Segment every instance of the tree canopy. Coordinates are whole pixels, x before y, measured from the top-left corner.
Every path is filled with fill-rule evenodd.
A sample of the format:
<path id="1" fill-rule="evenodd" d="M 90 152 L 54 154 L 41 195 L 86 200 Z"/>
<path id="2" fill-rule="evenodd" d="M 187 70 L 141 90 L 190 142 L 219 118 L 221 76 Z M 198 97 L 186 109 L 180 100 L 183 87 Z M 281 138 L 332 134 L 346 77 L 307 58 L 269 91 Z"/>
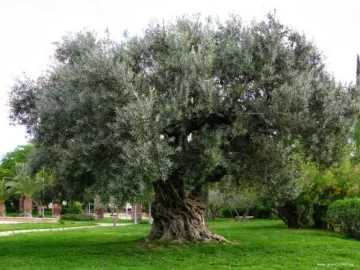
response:
<path id="1" fill-rule="evenodd" d="M 15 175 L 16 169 L 16 163 L 26 163 L 29 155 L 31 152 L 33 148 L 31 145 L 22 145 L 24 146 L 19 146 L 14 149 L 13 151 L 6 153 L 4 157 L 1 159 L 0 164 L 0 180 L 4 178 L 5 177 L 11 177 Z"/>
<path id="2" fill-rule="evenodd" d="M 339 160 L 350 135 L 357 110 L 352 92 L 339 84 L 325 69 L 321 53 L 305 36 L 281 24 L 270 14 L 266 20 L 244 26 L 238 17 L 233 16 L 223 23 L 210 18 L 204 20 L 199 16 L 178 18 L 174 23 L 149 25 L 143 36 L 127 37 L 119 44 L 108 37 L 100 39 L 93 32 L 82 32 L 64 38 L 58 42 L 54 57 L 55 63 L 47 75 L 36 80 L 26 79 L 18 80 L 11 89 L 11 117 L 15 122 L 26 125 L 34 139 L 35 151 L 31 164 L 36 169 L 44 165 L 54 168 L 67 186 L 74 191 L 99 184 L 106 185 L 120 201 L 137 199 L 152 186 L 155 192 L 155 201 L 152 205 L 153 227 L 148 239 L 222 239 L 207 230 L 204 224 L 204 210 L 203 190 L 208 182 L 227 181 L 232 184 L 255 183 L 274 188 L 296 177 L 297 169 L 293 162 L 295 152 L 299 152 L 313 162 L 321 166 L 327 166 Z"/>

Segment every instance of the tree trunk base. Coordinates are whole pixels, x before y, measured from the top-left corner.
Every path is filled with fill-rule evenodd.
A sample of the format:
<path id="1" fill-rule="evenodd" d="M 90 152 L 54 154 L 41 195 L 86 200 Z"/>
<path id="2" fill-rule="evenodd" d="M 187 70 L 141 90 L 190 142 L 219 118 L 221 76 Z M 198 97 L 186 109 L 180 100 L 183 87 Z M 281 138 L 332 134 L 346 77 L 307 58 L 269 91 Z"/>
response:
<path id="1" fill-rule="evenodd" d="M 104 219 L 104 215 L 103 210 L 102 208 L 97 208 L 93 211 L 95 211 L 95 220 L 102 220 Z"/>
<path id="2" fill-rule="evenodd" d="M 24 217 L 32 217 L 32 212 L 33 208 L 32 199 L 31 197 L 25 197 L 24 202 Z"/>
<path id="3" fill-rule="evenodd" d="M 229 243 L 230 242 L 223 237 L 213 233 L 207 229 L 205 225 L 201 226 L 187 226 L 192 228 L 187 231 L 183 231 L 179 228 L 183 226 L 182 222 L 175 224 L 174 223 L 164 230 L 161 226 L 156 225 L 156 222 L 153 222 L 152 230 L 145 240 L 145 242 L 148 242 L 156 240 L 161 241 L 172 241 L 174 244 L 179 243 L 183 243 L 188 241 L 201 242 L 207 242 L 211 241 L 218 242 L 225 242 Z"/>
<path id="4" fill-rule="evenodd" d="M 61 214 L 61 205 L 53 202 L 52 205 L 52 217 L 55 218 L 60 218 Z"/>
<path id="5" fill-rule="evenodd" d="M 298 229 L 302 226 L 301 219 L 302 218 L 301 213 L 300 206 L 295 202 L 288 202 L 283 205 L 284 206 L 277 207 L 277 211 L 276 213 L 285 223 L 288 227 L 289 228 Z"/>
<path id="6" fill-rule="evenodd" d="M 182 195 L 181 191 L 173 186 L 163 182 L 153 186 L 154 187 L 156 198 L 151 207 L 153 222 L 151 231 L 146 239 L 147 242 L 155 240 L 164 241 L 173 241 L 177 242 L 188 241 L 205 241 L 228 242 L 224 237 L 215 234 L 208 230 L 205 225 L 205 218 L 206 204 L 201 194 L 186 196 L 188 197 L 178 195 Z"/>
<path id="7" fill-rule="evenodd" d="M 104 218 L 103 207 L 101 203 L 101 200 L 99 195 L 96 195 L 94 199 L 94 205 L 95 219 L 98 220 L 103 220 Z"/>

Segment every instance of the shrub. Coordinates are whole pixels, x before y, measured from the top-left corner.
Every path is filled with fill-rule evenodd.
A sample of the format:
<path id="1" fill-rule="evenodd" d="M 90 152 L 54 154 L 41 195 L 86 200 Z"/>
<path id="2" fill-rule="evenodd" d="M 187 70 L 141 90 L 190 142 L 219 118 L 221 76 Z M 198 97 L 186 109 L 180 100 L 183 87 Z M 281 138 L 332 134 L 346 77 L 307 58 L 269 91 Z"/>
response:
<path id="1" fill-rule="evenodd" d="M 65 215 L 61 215 L 61 220 L 65 220 L 80 221 L 90 221 L 95 220 L 95 217 L 90 215 L 76 214 L 63 214 Z"/>
<path id="2" fill-rule="evenodd" d="M 234 217 L 238 214 L 233 209 L 227 208 L 221 208 L 220 212 L 222 217 L 227 218 Z M 243 207 L 237 207 L 236 209 L 240 216 L 242 216 L 246 211 L 247 210 Z M 250 216 L 257 216 L 258 209 L 256 208 L 254 208 L 250 210 L 248 214 Z"/>
<path id="3" fill-rule="evenodd" d="M 82 205 L 78 202 L 71 202 L 69 206 L 63 208 L 62 211 L 63 214 L 83 214 L 83 210 Z"/>
<path id="4" fill-rule="evenodd" d="M 16 213 L 17 209 L 12 207 L 11 201 L 5 201 L 6 208 L 6 212 L 9 213 Z"/>
<path id="5" fill-rule="evenodd" d="M 271 210 L 266 207 L 262 205 L 257 209 L 257 211 L 255 216 L 256 218 L 265 219 L 270 219 L 272 215 Z"/>
<path id="6" fill-rule="evenodd" d="M 233 217 L 237 215 L 235 211 L 233 209 L 227 208 L 222 208 L 220 211 L 222 217 L 227 218 Z M 241 215 L 245 213 L 245 209 L 239 208 L 237 208 L 237 210 L 240 216 Z"/>
<path id="7" fill-rule="evenodd" d="M 335 228 L 338 227 L 344 235 L 355 239 L 360 240 L 360 198 L 345 198 L 347 199 L 339 200 L 334 202 L 329 206 L 327 216 L 328 214 L 328 221 L 329 225 Z"/>

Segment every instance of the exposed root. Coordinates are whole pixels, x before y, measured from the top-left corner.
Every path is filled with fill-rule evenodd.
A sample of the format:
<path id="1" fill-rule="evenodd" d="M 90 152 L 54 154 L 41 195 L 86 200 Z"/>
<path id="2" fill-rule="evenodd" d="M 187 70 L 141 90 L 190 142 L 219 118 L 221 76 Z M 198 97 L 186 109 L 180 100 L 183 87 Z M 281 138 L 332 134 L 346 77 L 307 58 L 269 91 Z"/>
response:
<path id="1" fill-rule="evenodd" d="M 207 229 L 205 223 L 205 216 L 206 204 L 201 194 L 185 197 L 180 189 L 171 184 L 162 182 L 154 186 L 156 194 L 155 202 L 152 203 L 152 208 L 153 222 L 151 231 L 146 239 L 147 243 L 157 240 L 163 242 L 168 241 L 178 243 L 185 241 L 198 242 L 222 242 L 231 243 L 224 238 L 224 237 L 214 234 Z"/>

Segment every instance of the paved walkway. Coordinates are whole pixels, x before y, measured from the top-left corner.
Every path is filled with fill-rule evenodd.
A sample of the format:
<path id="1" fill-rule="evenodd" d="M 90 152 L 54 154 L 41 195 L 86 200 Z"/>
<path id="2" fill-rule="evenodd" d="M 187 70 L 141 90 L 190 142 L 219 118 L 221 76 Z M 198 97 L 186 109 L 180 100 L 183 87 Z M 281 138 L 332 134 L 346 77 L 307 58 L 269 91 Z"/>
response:
<path id="1" fill-rule="evenodd" d="M 58 228 L 38 229 L 20 230 L 16 230 L 0 232 L 0 237 L 5 236 L 10 236 L 8 235 L 27 233 L 36 232 L 40 232 L 59 231 L 64 231 L 75 230 L 92 228 L 103 227 L 109 227 L 114 225 L 111 223 L 98 223 L 97 225 L 91 226 L 68 227 L 64 228 Z M 128 223 L 130 224 L 124 223 L 119 223 L 115 226 L 124 226 L 131 225 L 134 223 Z"/>

